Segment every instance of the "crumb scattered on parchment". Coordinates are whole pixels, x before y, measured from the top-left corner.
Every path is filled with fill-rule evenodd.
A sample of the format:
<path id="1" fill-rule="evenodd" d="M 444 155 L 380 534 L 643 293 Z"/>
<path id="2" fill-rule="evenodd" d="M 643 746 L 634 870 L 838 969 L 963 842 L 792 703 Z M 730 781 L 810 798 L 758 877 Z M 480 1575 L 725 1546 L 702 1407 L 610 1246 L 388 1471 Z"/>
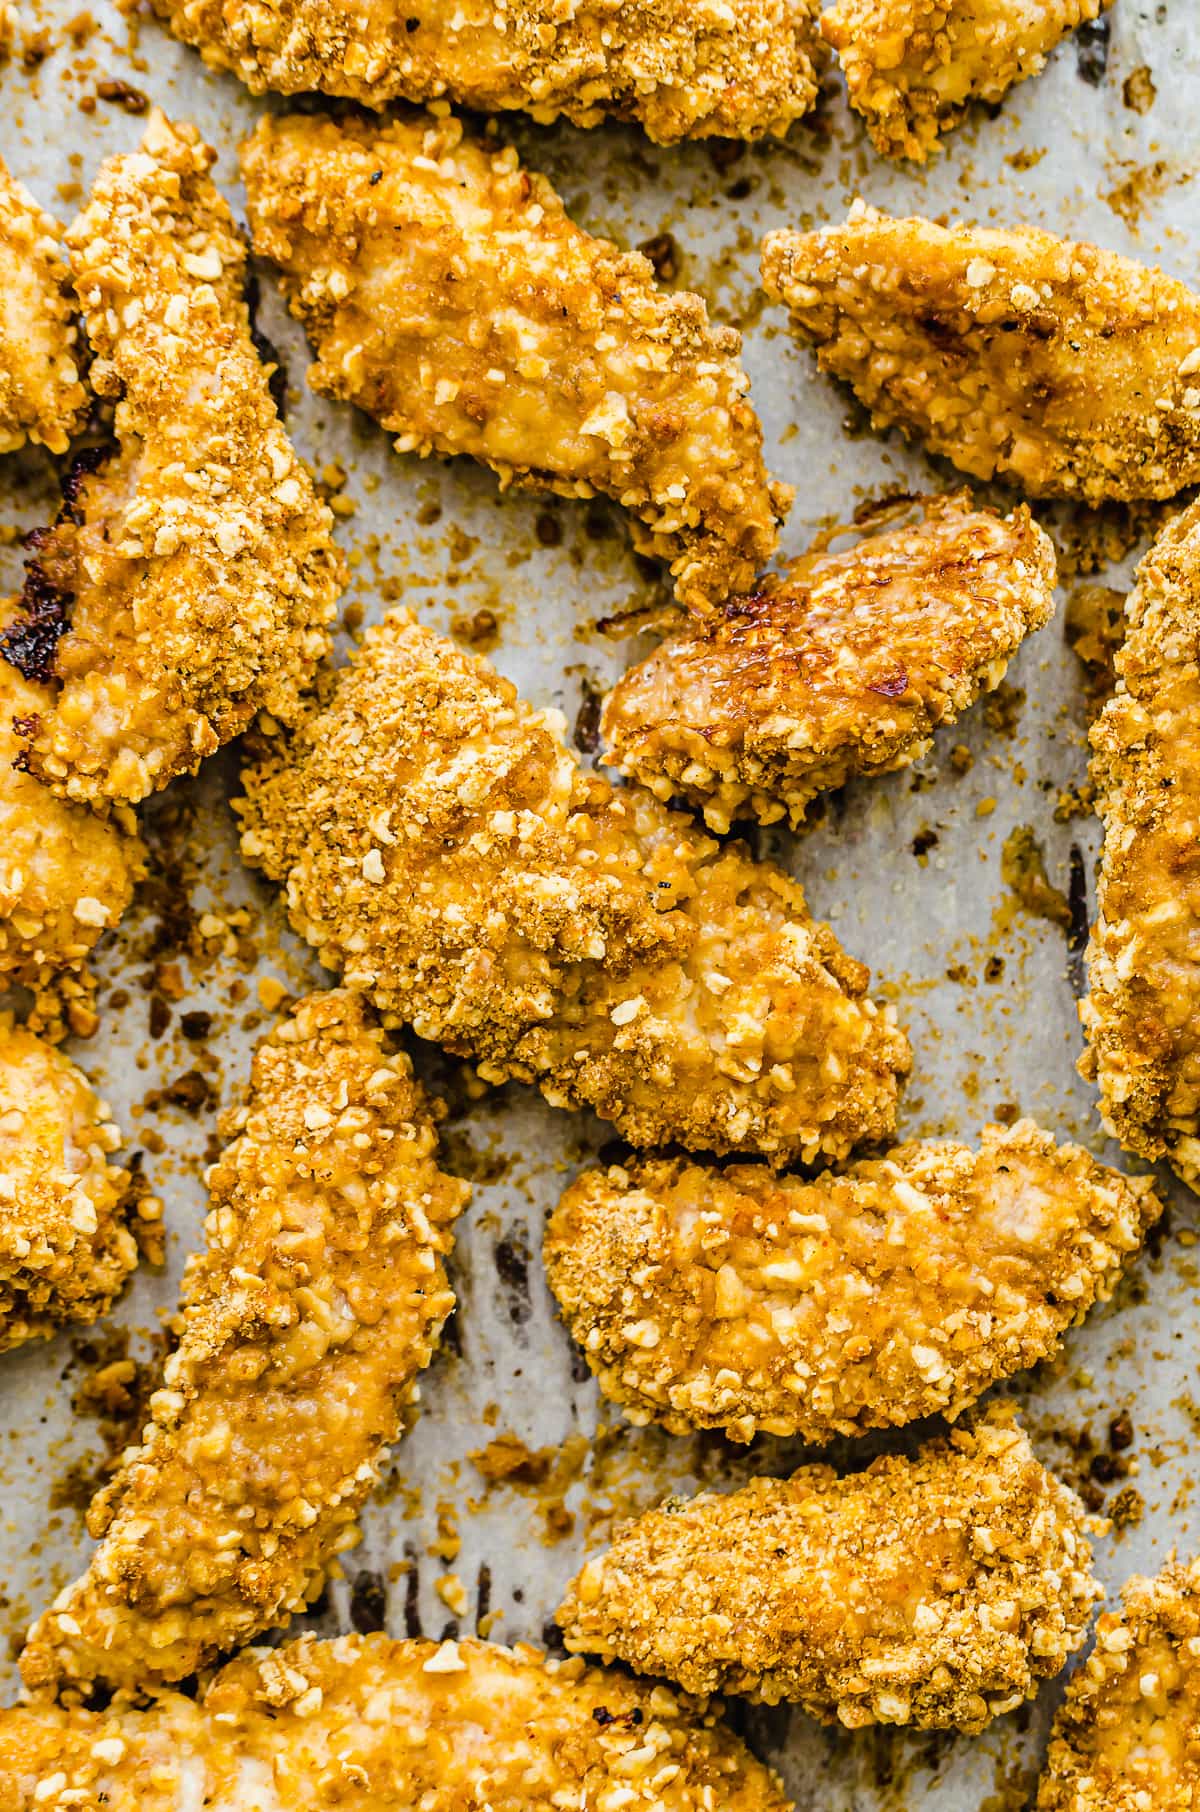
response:
<path id="1" fill-rule="evenodd" d="M 1064 634 L 1068 645 L 1086 669 L 1088 715 L 1094 715 L 1112 692 L 1115 683 L 1114 658 L 1124 638 L 1124 617 L 1125 593 L 1113 587 L 1087 584 L 1075 587 L 1069 594 L 1064 623 Z"/>
<path id="2" fill-rule="evenodd" d="M 500 1484 L 520 1491 L 535 1498 L 544 1524 L 543 1541 L 551 1546 L 574 1532 L 575 1516 L 565 1507 L 566 1494 L 583 1473 L 591 1447 L 586 1435 L 569 1435 L 562 1444 L 532 1450 L 515 1434 L 504 1432 L 482 1447 L 470 1452 L 468 1458 L 490 1487 Z"/>
<path id="3" fill-rule="evenodd" d="M 1022 910 L 1069 930 L 1072 922 L 1069 902 L 1065 894 L 1050 883 L 1046 872 L 1044 853 L 1031 825 L 1018 825 L 1010 832 L 1003 845 L 1001 866 L 1003 880 Z"/>

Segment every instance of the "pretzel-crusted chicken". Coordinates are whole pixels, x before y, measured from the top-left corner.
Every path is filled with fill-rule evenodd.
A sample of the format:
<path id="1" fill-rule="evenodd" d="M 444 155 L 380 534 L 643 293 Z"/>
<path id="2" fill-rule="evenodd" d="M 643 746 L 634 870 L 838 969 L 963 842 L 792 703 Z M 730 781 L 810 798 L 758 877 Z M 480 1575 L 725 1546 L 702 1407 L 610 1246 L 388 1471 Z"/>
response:
<path id="1" fill-rule="evenodd" d="M 0 160 L 0 453 L 10 452 L 31 441 L 63 454 L 86 413 L 86 391 L 80 373 L 81 358 L 67 263 L 62 250 L 62 229 Z"/>
<path id="2" fill-rule="evenodd" d="M 761 424 L 749 403 L 737 332 L 712 325 L 699 295 L 660 291 L 648 261 L 588 235 L 571 221 L 548 181 L 520 168 L 515 152 L 468 133 L 456 118 L 375 122 L 266 116 L 243 148 L 242 165 L 256 250 L 279 265 L 292 311 L 302 320 L 318 355 L 308 380 L 320 393 L 356 403 L 394 435 L 399 451 L 471 455 L 510 483 L 578 498 L 604 492 L 632 511 L 638 548 L 669 563 L 680 601 L 699 610 L 751 583 L 776 546 L 776 526 L 791 493 L 770 483 L 763 465 Z"/>
<path id="3" fill-rule="evenodd" d="M 224 1119 L 223 1131 L 238 1135 L 210 1172 L 206 1250 L 190 1260 L 184 1276 L 180 1342 L 168 1361 L 142 1439 L 90 1506 L 88 1529 L 101 1542 L 84 1577 L 66 1588 L 31 1630 L 20 1665 L 33 1689 L 101 1681 L 126 1688 L 182 1678 L 304 1608 L 320 1591 L 337 1556 L 357 1539 L 356 1520 L 453 1303 L 443 1264 L 468 1187 L 437 1169 L 434 1118 L 404 1056 L 390 1052 L 355 995 L 310 995 L 256 1051 L 247 1103 Z"/>

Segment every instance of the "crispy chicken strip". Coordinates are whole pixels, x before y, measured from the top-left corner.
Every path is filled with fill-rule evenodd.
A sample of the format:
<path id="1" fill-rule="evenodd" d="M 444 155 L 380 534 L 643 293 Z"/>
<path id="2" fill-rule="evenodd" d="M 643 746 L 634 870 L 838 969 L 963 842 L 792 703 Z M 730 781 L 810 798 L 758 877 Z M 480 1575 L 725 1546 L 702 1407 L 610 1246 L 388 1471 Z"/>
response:
<path id="1" fill-rule="evenodd" d="M 386 1018 L 475 1061 L 487 1082 L 534 1081 L 555 1106 L 590 1106 L 637 1145 L 676 1140 L 693 1148 L 809 1158 L 888 1135 L 894 1124 L 897 1083 L 911 1056 L 891 1010 L 866 998 L 867 970 L 843 952 L 829 929 L 812 921 L 798 883 L 737 845 L 721 847 L 638 787 L 619 791 L 578 766 L 558 711 L 535 711 L 485 662 L 395 611 L 367 636 L 355 664 L 341 674 L 329 703 L 245 774 L 243 855 L 285 888 L 291 921 L 330 967 L 373 996 Z"/>
<path id="2" fill-rule="evenodd" d="M 1038 1460 L 1006 1407 L 907 1456 L 879 1458 L 863 1473 L 841 1478 L 825 1465 L 803 1467 L 789 1480 L 758 1478 L 733 1494 L 670 1500 L 617 1529 L 612 1548 L 584 1565 L 557 1614 L 568 1649 L 622 1660 L 639 1672 L 662 1674 L 691 1692 L 734 1691 L 769 1704 L 792 1699 L 819 1720 L 855 1728 L 878 1722 L 975 1731 L 1035 1693 L 1039 1679 L 1056 1674 L 1084 1638 L 1091 1608 L 1100 1592 L 1091 1575 L 1083 1506 Z"/>
<path id="3" fill-rule="evenodd" d="M 1153 1580 L 1134 1576 L 1123 1589 L 1123 1609 L 1100 1617 L 1095 1649 L 1072 1679 L 1054 1726 L 1046 1770 L 1038 1793 L 1037 1812 L 1193 1812 L 1200 1803 L 1200 1561 L 1186 1565 L 1171 1563 Z"/>
<path id="4" fill-rule="evenodd" d="M 1094 20 L 1112 0 L 836 0 L 820 18 L 822 33 L 841 59 L 851 104 L 864 118 L 873 143 L 885 155 L 924 161 L 942 132 L 958 124 L 973 101 L 997 105 L 1013 85 L 1041 72 L 1057 42 L 1083 22 Z"/>
<path id="5" fill-rule="evenodd" d="M 79 1070 L 50 1045 L 14 1024 L 10 1014 L 0 1014 L 0 1352 L 53 1332 L 65 1323 L 92 1322 L 107 1311 L 137 1263 L 137 1244 L 127 1225 L 130 1174 L 109 1161 L 122 1142 L 107 1110 Z"/>
<path id="6" fill-rule="evenodd" d="M 80 353 L 68 268 L 62 249 L 62 229 L 0 160 L 0 453 L 11 452 L 31 440 L 58 454 L 67 451 L 71 434 L 81 425 L 87 400 L 79 369 Z"/>
<path id="7" fill-rule="evenodd" d="M 25 771 L 23 731 L 28 732 L 53 705 L 53 694 L 40 678 L 46 651 L 30 618 L 17 614 L 12 601 L 0 601 L 0 988 L 14 984 L 42 990 L 62 971 L 78 972 L 100 936 L 119 921 L 144 870 L 144 848 L 132 831 L 129 813 L 105 824 L 84 808 L 61 799 Z M 12 662 L 18 662 L 33 676 L 27 680 Z"/>
<path id="8" fill-rule="evenodd" d="M 919 499 L 920 519 L 864 536 L 846 551 L 828 552 L 828 535 L 786 569 L 704 617 L 690 621 L 620 680 L 606 701 L 601 726 L 613 763 L 666 800 L 680 795 L 701 808 L 711 829 L 724 833 L 738 816 L 800 823 L 813 796 L 856 775 L 875 775 L 909 765 L 928 749 L 934 731 L 998 684 L 1023 636 L 1046 623 L 1054 608 L 1055 559 L 1052 543 L 1022 507 L 1006 520 L 972 507 L 968 494 Z"/>
<path id="9" fill-rule="evenodd" d="M 133 1689 L 149 1681 L 180 1679 L 301 1610 L 319 1593 L 337 1556 L 357 1540 L 356 1521 L 453 1302 L 443 1264 L 468 1187 L 438 1170 L 433 1115 L 404 1055 L 390 1053 L 357 996 L 339 992 L 309 996 L 256 1051 L 247 1102 L 222 1123 L 225 1134 L 239 1134 L 209 1174 L 208 1244 L 184 1273 L 180 1344 L 168 1361 L 142 1439 L 89 1508 L 88 1531 L 101 1542 L 83 1578 L 67 1588 L 32 1629 L 20 1664 L 32 1689 L 100 1681 Z"/>
<path id="10" fill-rule="evenodd" d="M 845 224 L 809 233 L 775 231 L 763 242 L 762 277 L 769 296 L 788 305 L 796 335 L 816 347 L 820 369 L 848 383 L 880 430 L 894 425 L 975 478 L 1010 480 L 1030 495 L 1075 497 L 1088 502 L 1168 498 L 1200 480 L 1200 296 L 1162 272 L 1093 246 L 1026 227 L 1003 231 L 964 226 L 942 228 L 922 218 L 892 219 L 856 201 Z"/>
<path id="11" fill-rule="evenodd" d="M 1116 656 L 1117 689 L 1092 728 L 1092 772 L 1105 831 L 1098 886 L 1098 908 L 1087 955 L 1090 991 L 1080 1008 L 1090 1047 L 1079 1067 L 1099 1084 L 1104 1125 L 1129 1149 L 1153 1161 L 1165 1156 L 1192 1188 L 1200 1188 L 1200 956 L 1195 929 L 1200 921 L 1200 750 L 1195 732 L 1200 705 L 1200 502 L 1172 519 L 1146 556 L 1126 605 L 1127 636 Z"/>
<path id="12" fill-rule="evenodd" d="M 577 0 L 568 7 L 545 0 L 408 0 L 402 5 L 376 0 L 155 0 L 156 10 L 178 36 L 199 49 L 207 64 L 236 73 L 253 91 L 292 94 L 315 90 L 381 107 L 400 99 L 422 103 L 446 99 L 481 112 L 523 109 L 543 123 L 562 116 L 586 128 L 608 116 L 637 122 L 657 144 L 710 135 L 744 139 L 784 133 L 815 104 L 827 55 L 817 24 L 818 0 Z"/>
<path id="13" fill-rule="evenodd" d="M 102 1713 L 43 1705 L 0 1712 L 0 1798 L 8 1812 L 91 1812 L 100 1806 L 114 1812 L 299 1812 L 544 1812 L 562 1808 L 612 1812 L 790 1812 L 777 1782 L 717 1717 L 717 1707 L 571 1659 L 559 1663 L 524 1645 L 511 1649 L 476 1640 L 434 1642 L 353 1636 L 323 1642 L 308 1635 L 278 1650 L 252 1649 L 218 1673 L 198 1703 L 169 1692 L 142 1710 L 120 1697 Z"/>
<path id="14" fill-rule="evenodd" d="M 668 1158 L 587 1171 L 568 1189 L 548 1222 L 544 1252 L 549 1284 L 603 1391 L 636 1425 L 656 1421 L 674 1433 L 717 1427 L 735 1441 L 750 1441 L 760 1429 L 817 1443 L 942 1412 L 955 1418 L 995 1382 L 1046 1358 L 1096 1301 L 1106 1300 L 1162 1206 L 1150 1179 L 1127 1179 L 1025 1120 L 1010 1129 L 986 1127 L 980 1152 L 943 1140 L 897 1146 L 886 1157 L 814 1178 L 777 1177 L 765 1166 L 712 1167 Z"/>
<path id="15" fill-rule="evenodd" d="M 90 802 L 139 801 L 243 730 L 261 708 L 287 721 L 329 642 L 329 626 L 345 575 L 331 536 L 332 518 L 284 433 L 254 344 L 243 292 L 246 250 L 208 172 L 215 155 L 191 126 L 174 127 L 156 112 L 138 152 L 111 158 L 102 167 L 87 207 L 68 234 L 76 284 L 96 359 L 91 378 L 99 394 L 116 398 L 116 452 L 84 475 L 37 555 L 46 585 L 71 604 L 71 625 L 56 653 L 61 692 L 30 738 L 30 760 L 40 776 L 68 796 Z"/>
<path id="16" fill-rule="evenodd" d="M 545 179 L 521 169 L 515 152 L 467 133 L 456 118 L 376 123 L 305 116 L 265 117 L 243 148 L 242 165 L 256 250 L 279 264 L 292 311 L 303 321 L 318 356 L 308 380 L 320 393 L 356 403 L 396 436 L 399 451 L 471 455 L 510 483 L 576 498 L 605 493 L 632 511 L 639 548 L 669 563 L 680 601 L 701 609 L 751 582 L 776 545 L 776 525 L 791 493 L 770 483 L 762 463 L 760 423 L 748 401 L 737 332 L 710 324 L 700 296 L 660 291 L 648 262 L 578 229 Z"/>

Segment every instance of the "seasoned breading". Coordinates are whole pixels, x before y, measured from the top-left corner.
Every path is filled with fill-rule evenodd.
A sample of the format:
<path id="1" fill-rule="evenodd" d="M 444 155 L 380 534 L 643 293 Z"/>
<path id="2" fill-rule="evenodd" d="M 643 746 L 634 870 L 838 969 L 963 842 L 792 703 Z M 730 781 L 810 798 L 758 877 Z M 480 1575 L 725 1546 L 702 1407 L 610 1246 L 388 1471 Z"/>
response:
<path id="1" fill-rule="evenodd" d="M 87 400 L 79 369 L 81 358 L 67 263 L 62 251 L 62 229 L 0 160 L 0 453 L 10 452 L 30 440 L 60 454 L 67 450 L 71 434 L 81 425 Z"/>
<path id="2" fill-rule="evenodd" d="M 451 101 L 484 113 L 521 108 L 543 123 L 564 116 L 578 126 L 593 126 L 607 116 L 636 121 L 655 143 L 712 135 L 750 140 L 768 133 L 781 135 L 814 105 L 828 54 L 817 27 L 818 0 L 691 0 L 575 0 L 567 7 L 550 0 L 407 0 L 403 6 L 366 0 L 153 0 L 158 14 L 213 67 L 232 70 L 255 92 L 301 93 L 316 90 L 382 107 L 393 101 Z"/>
<path id="3" fill-rule="evenodd" d="M 711 325 L 699 295 L 660 291 L 647 260 L 582 232 L 545 179 L 521 168 L 514 151 L 467 133 L 456 118 L 377 122 L 265 116 L 242 150 L 254 248 L 280 266 L 291 309 L 303 322 L 318 356 L 308 378 L 318 392 L 355 403 L 381 422 L 402 452 L 468 454 L 497 471 L 502 483 L 578 497 L 607 493 L 632 511 L 638 548 L 668 562 L 680 601 L 701 609 L 751 582 L 776 546 L 776 524 L 791 494 L 770 482 L 763 466 L 761 425 L 749 402 L 736 331 Z"/>
<path id="4" fill-rule="evenodd" d="M 828 552 L 828 535 L 785 569 L 702 619 L 693 619 L 623 676 L 607 699 L 600 725 L 613 763 L 666 800 L 680 795 L 701 808 L 711 829 L 724 833 L 739 816 L 799 824 L 813 796 L 854 776 L 880 774 L 912 763 L 929 747 L 934 732 L 999 682 L 1024 635 L 1046 623 L 1054 607 L 1055 558 L 1052 544 L 1022 507 L 1006 520 L 973 508 L 968 494 L 919 499 L 920 519 L 889 527 L 896 511 L 884 515 L 882 527 L 842 552 Z"/>
<path id="5" fill-rule="evenodd" d="M 225 1135 L 238 1135 L 208 1174 L 207 1248 L 190 1259 L 183 1282 L 180 1340 L 150 1405 L 151 1421 L 89 1510 L 87 1527 L 101 1543 L 84 1578 L 66 1588 L 30 1632 L 20 1666 L 32 1689 L 100 1681 L 133 1689 L 153 1680 L 177 1680 L 298 1612 L 319 1593 L 337 1556 L 357 1540 L 356 1521 L 453 1302 L 443 1264 L 468 1187 L 438 1170 L 433 1115 L 404 1055 L 391 1053 L 358 997 L 339 992 L 308 996 L 255 1054 L 248 1100 L 222 1122 Z"/>
<path id="6" fill-rule="evenodd" d="M 591 1107 L 637 1145 L 675 1140 L 697 1149 L 757 1152 L 786 1158 L 843 1155 L 858 1141 L 886 1137 L 894 1124 L 897 1083 L 911 1056 L 892 1012 L 866 998 L 867 970 L 843 952 L 828 927 L 812 922 L 799 884 L 735 844 L 722 848 L 638 787 L 618 791 L 583 769 L 565 742 L 561 713 L 531 709 L 487 663 L 396 611 L 368 634 L 354 665 L 341 674 L 328 704 L 245 773 L 242 852 L 284 888 L 292 924 L 349 983 L 370 993 L 387 1018 L 474 1060 L 486 1081 L 535 1081 L 554 1105 Z"/>
<path id="7" fill-rule="evenodd" d="M 1090 1044 L 1080 1069 L 1099 1084 L 1104 1125 L 1128 1148 L 1153 1161 L 1164 1156 L 1193 1188 L 1200 1188 L 1200 954 L 1195 935 L 1200 916 L 1200 844 L 1196 837 L 1200 802 L 1200 750 L 1195 733 L 1200 701 L 1200 502 L 1172 519 L 1145 557 L 1126 605 L 1127 636 L 1116 656 L 1117 689 L 1092 728 L 1092 776 L 1105 829 L 1096 911 L 1087 957 L 1090 992 L 1079 1009 Z"/>
<path id="8" fill-rule="evenodd" d="M 883 154 L 924 161 L 941 133 L 959 123 L 971 102 L 998 104 L 1013 85 L 1041 72 L 1051 51 L 1068 32 L 1097 17 L 1112 0 L 836 0 L 821 16 L 822 34 L 841 59 L 851 105 L 864 116 L 872 141 Z"/>
<path id="9" fill-rule="evenodd" d="M 585 1564 L 556 1615 L 567 1647 L 665 1676 L 692 1692 L 734 1691 L 768 1703 L 792 1699 L 820 1721 L 856 1728 L 877 1722 L 976 1731 L 1035 1692 L 1038 1680 L 1057 1673 L 1082 1641 L 1098 1589 L 1092 1577 L 1082 1504 L 1037 1459 L 1007 1409 L 994 1409 L 975 1426 L 929 1442 L 913 1457 L 878 1458 L 865 1472 L 840 1479 L 828 1466 L 805 1466 L 789 1480 L 759 1478 L 729 1495 L 674 1499 L 618 1528 L 611 1549 Z"/>
<path id="10" fill-rule="evenodd" d="M 137 1263 L 137 1244 L 127 1225 L 130 1173 L 109 1161 L 122 1142 L 107 1110 L 79 1070 L 59 1052 L 0 1013 L 0 1352 L 53 1332 L 64 1323 L 92 1322 L 107 1311 Z"/>
<path id="11" fill-rule="evenodd" d="M 548 1223 L 543 1254 L 550 1286 L 603 1391 L 636 1425 L 656 1421 L 674 1433 L 717 1427 L 735 1441 L 750 1441 L 760 1429 L 816 1443 L 941 1412 L 955 1418 L 994 1383 L 1054 1353 L 1065 1330 L 1112 1293 L 1124 1264 L 1162 1208 L 1150 1179 L 1127 1179 L 1025 1120 L 1010 1128 L 986 1127 L 979 1153 L 949 1141 L 915 1142 L 814 1180 L 775 1176 L 766 1166 L 717 1167 L 664 1158 L 587 1171 L 566 1191 Z"/>
<path id="12" fill-rule="evenodd" d="M 788 305 L 796 335 L 816 347 L 820 369 L 848 383 L 879 429 L 895 426 L 976 478 L 1006 478 L 1031 495 L 1074 497 L 1094 505 L 1106 500 L 1165 499 L 1200 480 L 1200 296 L 1159 270 L 1092 246 L 1023 226 L 1005 231 L 958 225 L 946 229 L 921 218 L 893 219 L 856 201 L 845 224 L 809 233 L 774 231 L 763 242 L 762 277 L 769 296 Z"/>
<path id="13" fill-rule="evenodd" d="M 524 1645 L 511 1649 L 472 1639 L 441 1642 L 349 1636 L 326 1642 L 307 1636 L 278 1650 L 252 1649 L 218 1673 L 198 1704 L 171 1692 L 141 1710 L 120 1697 L 101 1713 L 43 1705 L 0 1712 L 0 1796 L 7 1812 L 96 1812 L 184 1812 L 202 1805 L 212 1812 L 428 1812 L 553 1812 L 557 1807 L 606 1812 L 790 1812 L 777 1782 L 705 1703 L 570 1659 L 559 1663 Z"/>
<path id="14" fill-rule="evenodd" d="M 12 601 L 0 601 L 0 989 L 13 983 L 42 990 L 62 971 L 78 972 L 97 940 L 120 919 L 144 870 L 144 847 L 132 831 L 129 813 L 105 824 L 84 808 L 62 800 L 24 770 L 20 727 L 29 730 L 52 706 L 52 694 L 47 686 L 24 678 L 5 656 L 22 654 L 9 643 L 13 625 L 25 626 Z"/>
<path id="15" fill-rule="evenodd" d="M 90 802 L 138 801 L 242 731 L 261 708 L 287 721 L 329 642 L 329 626 L 345 574 L 331 537 L 332 518 L 287 439 L 251 336 L 243 289 L 246 253 L 228 208 L 207 174 L 215 156 L 191 126 L 174 127 L 156 112 L 138 151 L 104 163 L 87 206 L 68 234 L 77 291 L 96 358 L 91 378 L 99 395 L 116 398 L 116 452 L 81 482 L 37 556 L 46 581 L 72 603 L 70 628 L 58 645 L 56 667 L 62 690 L 30 739 L 30 760 L 40 776 L 68 796 Z"/>
<path id="16" fill-rule="evenodd" d="M 1094 1651 L 1073 1678 L 1055 1722 L 1046 1769 L 1039 1790 L 1036 1812 L 1194 1812 L 1200 1804 L 1200 1561 L 1186 1565 L 1170 1563 L 1154 1580 L 1134 1576 L 1123 1589 L 1123 1609 L 1100 1617 Z"/>

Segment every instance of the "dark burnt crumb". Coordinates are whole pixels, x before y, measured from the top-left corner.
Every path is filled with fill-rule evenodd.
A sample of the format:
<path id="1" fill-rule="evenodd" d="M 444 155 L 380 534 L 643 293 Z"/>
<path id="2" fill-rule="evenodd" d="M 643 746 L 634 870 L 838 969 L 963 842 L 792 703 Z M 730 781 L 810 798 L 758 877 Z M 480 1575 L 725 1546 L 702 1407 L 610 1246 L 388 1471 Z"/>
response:
<path id="1" fill-rule="evenodd" d="M 385 1582 L 378 1572 L 368 1569 L 360 1569 L 354 1576 L 350 1600 L 350 1619 L 354 1629 L 362 1634 L 382 1631 L 386 1625 L 387 1595 Z"/>
<path id="2" fill-rule="evenodd" d="M 210 1035 L 213 1017 L 211 1013 L 203 1010 L 195 1010 L 181 1014 L 180 1025 L 183 1036 L 189 1041 L 206 1041 Z"/>
<path id="3" fill-rule="evenodd" d="M 637 249 L 650 261 L 658 281 L 669 284 L 676 282 L 680 275 L 682 259 L 678 243 L 670 232 L 665 231 L 640 242 Z"/>
<path id="4" fill-rule="evenodd" d="M 1134 1443 L 1134 1427 L 1128 1411 L 1122 1410 L 1110 1421 L 1108 1433 L 1109 1447 L 1115 1452 L 1124 1452 Z"/>
<path id="5" fill-rule="evenodd" d="M 1086 867 L 1080 845 L 1072 844 L 1069 855 L 1068 905 L 1069 909 L 1068 944 L 1068 966 L 1073 988 L 1077 998 L 1082 996 L 1086 989 L 1086 979 L 1084 958 L 1089 936 L 1089 926 Z"/>
<path id="6" fill-rule="evenodd" d="M 149 1036 L 156 1041 L 163 1036 L 171 1021 L 172 1010 L 169 1004 L 161 995 L 156 993 L 150 999 L 148 1018 Z"/>
<path id="7" fill-rule="evenodd" d="M 571 1341 L 569 1355 L 571 1381 L 576 1384 L 586 1384 L 591 1377 L 591 1372 L 585 1355 L 580 1348 Z"/>
<path id="8" fill-rule="evenodd" d="M 435 525 L 440 519 L 443 513 L 443 507 L 439 502 L 431 501 L 421 505 L 417 512 L 416 519 L 419 526 L 426 527 Z"/>
<path id="9" fill-rule="evenodd" d="M 42 540 L 50 531 L 35 531 L 26 544 L 36 551 L 27 563 L 20 601 L 20 613 L 0 635 L 0 655 L 28 681 L 48 685 L 54 679 L 58 644 L 68 625 L 72 596 L 51 583 L 35 553 Z"/>
<path id="10" fill-rule="evenodd" d="M 741 141 L 716 138 L 705 140 L 705 148 L 710 162 L 718 172 L 725 172 L 741 159 L 745 151 L 745 146 Z"/>
<path id="11" fill-rule="evenodd" d="M 528 1319 L 531 1309 L 529 1286 L 530 1250 L 524 1230 L 518 1230 L 501 1238 L 495 1246 L 495 1261 L 497 1274 L 505 1288 L 508 1312 L 514 1325 L 520 1326 Z"/>
<path id="12" fill-rule="evenodd" d="M 451 633 L 458 639 L 480 652 L 487 653 L 496 647 L 500 639 L 499 622 L 494 612 L 486 608 L 480 608 L 470 615 L 462 615 L 454 617 L 450 624 Z"/>
<path id="13" fill-rule="evenodd" d="M 492 1580 L 492 1572 L 487 1562 L 481 1562 L 478 1569 L 476 1589 L 476 1630 L 482 1632 L 486 1630 L 491 1608 Z"/>
<path id="14" fill-rule="evenodd" d="M 1106 76 L 1111 37 L 1111 24 L 1106 16 L 1080 26 L 1076 36 L 1078 74 L 1084 82 L 1095 87 L 1102 85 Z"/>
<path id="15" fill-rule="evenodd" d="M 420 1638 L 423 1634 L 422 1622 L 420 1612 L 420 1583 L 419 1560 L 416 1546 L 406 1541 L 404 1550 L 406 1567 L 403 1618 L 405 1633 L 409 1639 Z"/>
<path id="16" fill-rule="evenodd" d="M 144 114 L 149 109 L 149 99 L 145 93 L 123 80 L 108 78 L 99 80 L 96 84 L 96 95 L 99 100 L 119 105 L 128 113 L 132 115 Z"/>
<path id="17" fill-rule="evenodd" d="M 911 841 L 911 851 L 914 856 L 919 858 L 925 855 L 939 844 L 939 836 L 936 830 L 927 825 L 921 828 Z"/>
<path id="18" fill-rule="evenodd" d="M 143 1104 L 147 1111 L 156 1112 L 165 1105 L 174 1106 L 194 1117 L 216 1105 L 216 1092 L 214 1083 L 201 1072 L 194 1069 L 183 1073 L 160 1089 L 152 1090 L 145 1096 Z"/>
<path id="19" fill-rule="evenodd" d="M 600 722 L 604 693 L 603 688 L 586 672 L 580 676 L 580 703 L 576 714 L 573 737 L 576 748 L 585 754 L 595 754 L 600 746 Z"/>
<path id="20" fill-rule="evenodd" d="M 1002 681 L 983 703 L 984 720 L 995 733 L 1011 739 L 1016 732 L 1026 697 L 1024 688 L 1014 686 L 1006 681 Z"/>
<path id="21" fill-rule="evenodd" d="M 262 363 L 269 368 L 268 388 L 281 422 L 286 418 L 288 379 L 286 364 L 275 345 L 258 324 L 258 312 L 261 301 L 261 283 L 256 272 L 249 269 L 245 282 L 244 293 L 248 314 L 251 341 Z"/>
<path id="22" fill-rule="evenodd" d="M 1008 1101 L 1003 1101 L 996 1104 L 993 1111 L 995 1120 L 1005 1126 L 1013 1126 L 1022 1114 L 1019 1103 Z"/>
<path id="23" fill-rule="evenodd" d="M 1115 1529 L 1120 1530 L 1137 1526 L 1142 1520 L 1145 1510 L 1145 1501 L 1140 1492 L 1134 1486 L 1124 1486 L 1115 1496 L 1107 1508 L 1107 1513 Z"/>
<path id="24" fill-rule="evenodd" d="M 539 512 L 535 520 L 535 534 L 539 544 L 545 547 L 556 547 L 562 544 L 563 532 L 560 520 L 552 511 L 545 509 Z"/>
<path id="25" fill-rule="evenodd" d="M 1003 957 L 994 954 L 986 962 L 983 973 L 985 982 L 992 984 L 998 983 L 1003 977 L 1005 970 L 1005 963 Z"/>

